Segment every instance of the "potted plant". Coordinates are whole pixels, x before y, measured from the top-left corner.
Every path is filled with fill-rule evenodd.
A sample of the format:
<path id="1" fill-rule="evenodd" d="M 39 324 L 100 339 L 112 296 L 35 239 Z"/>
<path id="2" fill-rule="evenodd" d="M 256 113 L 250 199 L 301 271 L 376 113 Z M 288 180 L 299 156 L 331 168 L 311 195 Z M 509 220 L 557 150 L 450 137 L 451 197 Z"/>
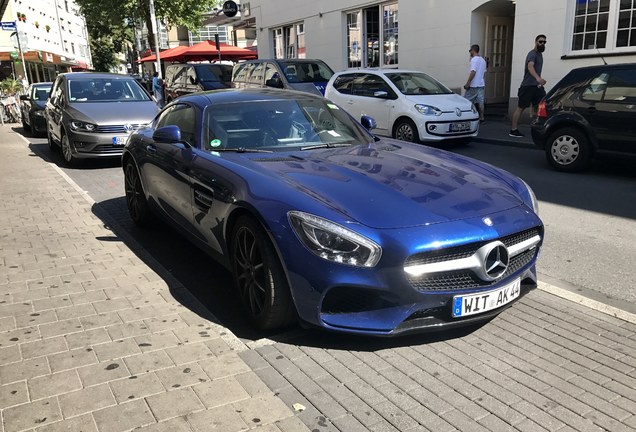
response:
<path id="1" fill-rule="evenodd" d="M 20 12 L 17 12 L 17 17 L 19 21 L 26 22 L 26 15 Z"/>
<path id="2" fill-rule="evenodd" d="M 47 24 L 46 26 L 45 24 L 45 28 L 46 32 L 50 32 L 51 27 Z"/>
<path id="3" fill-rule="evenodd" d="M 34 24 L 36 28 L 39 28 L 40 25 L 38 21 L 35 21 Z"/>

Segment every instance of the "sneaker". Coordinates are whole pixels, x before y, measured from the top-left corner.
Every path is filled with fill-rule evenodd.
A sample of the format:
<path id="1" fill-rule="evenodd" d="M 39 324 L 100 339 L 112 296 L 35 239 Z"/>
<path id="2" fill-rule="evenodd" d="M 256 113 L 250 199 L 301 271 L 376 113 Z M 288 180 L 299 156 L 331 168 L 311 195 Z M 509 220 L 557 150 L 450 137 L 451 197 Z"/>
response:
<path id="1" fill-rule="evenodd" d="M 526 136 L 517 129 L 513 129 L 515 130 L 510 130 L 509 135 L 509 136 L 518 138 L 522 138 Z"/>

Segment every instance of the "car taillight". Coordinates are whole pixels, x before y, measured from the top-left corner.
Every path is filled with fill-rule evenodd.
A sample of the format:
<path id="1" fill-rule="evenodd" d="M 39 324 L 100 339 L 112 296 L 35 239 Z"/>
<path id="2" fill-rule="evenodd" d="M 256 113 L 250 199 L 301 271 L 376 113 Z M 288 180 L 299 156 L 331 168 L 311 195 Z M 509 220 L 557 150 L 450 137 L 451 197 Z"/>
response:
<path id="1" fill-rule="evenodd" d="M 548 116 L 545 99 L 544 101 L 543 99 L 539 104 L 538 106 L 537 115 L 538 118 L 547 118 Z"/>

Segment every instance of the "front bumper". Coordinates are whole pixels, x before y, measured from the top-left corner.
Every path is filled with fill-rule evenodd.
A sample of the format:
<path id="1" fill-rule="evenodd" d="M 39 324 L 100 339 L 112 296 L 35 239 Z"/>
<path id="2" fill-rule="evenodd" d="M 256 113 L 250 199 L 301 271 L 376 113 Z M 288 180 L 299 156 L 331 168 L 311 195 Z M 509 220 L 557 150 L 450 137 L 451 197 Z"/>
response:
<path id="1" fill-rule="evenodd" d="M 30 126 L 33 132 L 40 133 L 47 133 L 47 124 L 46 119 L 43 115 L 39 115 L 32 113 L 29 118 L 30 122 Z M 42 112 L 44 111 L 39 111 Z"/>
<path id="2" fill-rule="evenodd" d="M 496 290 L 519 280 L 521 284 L 520 298 L 537 284 L 535 265 L 542 240 L 526 251 L 525 256 L 514 264 L 510 260 L 510 270 L 493 282 L 466 283 L 466 271 L 451 271 L 437 279 L 433 285 L 421 286 L 406 274 L 405 267 L 409 259 L 423 252 L 439 251 L 425 246 L 435 243 L 436 239 L 445 239 L 450 246 L 442 250 L 496 241 L 506 238 L 516 238 L 517 234 L 533 228 L 543 238 L 543 227 L 537 216 L 522 209 L 513 209 L 491 217 L 497 219 L 500 232 L 492 227 L 485 227 L 480 218 L 463 220 L 448 223 L 443 226 L 419 227 L 390 231 L 372 239 L 383 247 L 382 260 L 373 268 L 358 268 L 332 263 L 319 258 L 299 245 L 292 250 L 280 249 L 300 320 L 307 325 L 339 332 L 380 336 L 394 336 L 410 333 L 439 330 L 463 326 L 490 319 L 518 300 L 481 314 L 452 318 L 453 297 L 460 295 L 464 296 Z"/>
<path id="3" fill-rule="evenodd" d="M 420 140 L 425 141 L 437 141 L 475 137 L 477 136 L 479 129 L 479 117 L 474 117 L 466 118 L 458 117 L 454 114 L 452 115 L 444 115 L 433 118 L 427 117 L 417 122 L 418 131 L 420 136 Z"/>
<path id="4" fill-rule="evenodd" d="M 125 143 L 129 135 L 126 133 L 92 133 L 76 131 L 69 131 L 68 136 L 73 154 L 73 157 L 80 159 L 112 157 L 121 157 Z"/>

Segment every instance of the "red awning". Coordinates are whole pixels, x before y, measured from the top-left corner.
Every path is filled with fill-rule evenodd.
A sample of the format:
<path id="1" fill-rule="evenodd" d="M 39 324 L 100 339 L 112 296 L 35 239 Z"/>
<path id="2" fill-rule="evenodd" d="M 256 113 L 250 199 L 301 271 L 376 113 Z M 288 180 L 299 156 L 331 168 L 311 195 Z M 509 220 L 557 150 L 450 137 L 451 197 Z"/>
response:
<path id="1" fill-rule="evenodd" d="M 257 58 L 257 53 L 250 50 L 223 43 L 219 43 L 219 50 L 217 50 L 215 42 L 208 40 L 206 40 L 191 47 L 181 54 L 185 60 L 196 61 L 213 61 L 219 59 L 219 53 L 221 60 L 232 60 L 230 61 L 253 59 Z"/>
<path id="2" fill-rule="evenodd" d="M 179 55 L 189 48 L 192 48 L 189 46 L 185 46 L 181 45 L 176 47 L 165 50 L 160 52 L 160 59 L 163 61 L 181 61 Z M 138 62 L 145 62 L 156 61 L 156 56 L 157 55 L 153 54 L 146 57 L 140 59 Z"/>

